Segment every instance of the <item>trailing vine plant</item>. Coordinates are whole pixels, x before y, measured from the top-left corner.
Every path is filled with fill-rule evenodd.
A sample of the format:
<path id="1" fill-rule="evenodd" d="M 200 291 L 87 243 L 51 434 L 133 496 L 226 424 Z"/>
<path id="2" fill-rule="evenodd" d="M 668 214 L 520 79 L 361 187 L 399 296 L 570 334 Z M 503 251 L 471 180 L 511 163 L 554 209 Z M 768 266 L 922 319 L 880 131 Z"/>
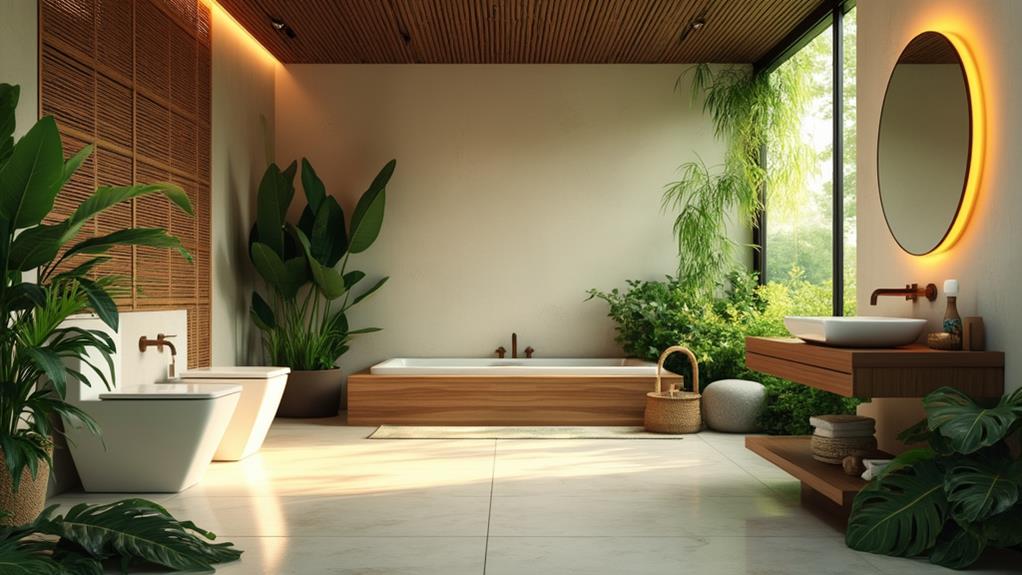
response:
<path id="1" fill-rule="evenodd" d="M 679 166 L 680 179 L 667 185 L 662 201 L 662 210 L 676 212 L 674 228 L 678 251 L 678 279 L 686 288 L 702 294 L 713 294 L 724 284 L 727 276 L 737 268 L 734 256 L 736 242 L 729 234 L 729 223 L 752 228 L 763 207 L 763 191 L 793 200 L 803 187 L 815 152 L 800 136 L 800 117 L 810 101 L 811 91 L 805 71 L 809 61 L 796 54 L 792 63 L 767 74 L 756 74 L 747 66 L 712 68 L 706 64 L 695 65 L 679 77 L 678 86 L 691 72 L 693 102 L 702 101 L 702 108 L 712 119 L 715 136 L 727 145 L 722 164 L 710 167 L 700 156 Z M 770 170 L 761 162 L 764 150 L 769 158 Z"/>

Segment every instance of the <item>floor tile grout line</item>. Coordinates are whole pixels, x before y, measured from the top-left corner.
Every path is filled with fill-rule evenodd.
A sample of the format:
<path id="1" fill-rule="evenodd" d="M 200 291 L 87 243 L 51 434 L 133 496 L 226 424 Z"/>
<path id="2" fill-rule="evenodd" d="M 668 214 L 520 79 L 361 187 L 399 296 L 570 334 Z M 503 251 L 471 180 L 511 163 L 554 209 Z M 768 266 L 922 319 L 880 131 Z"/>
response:
<path id="1" fill-rule="evenodd" d="M 490 536 L 490 528 L 492 517 L 493 498 L 495 481 L 495 473 L 497 458 L 497 453 L 498 439 L 494 439 L 493 452 L 493 458 L 491 470 L 491 480 L 489 501 L 486 533 L 484 543 L 483 569 L 482 574 L 486 575 L 488 555 L 488 547 Z"/>
<path id="2" fill-rule="evenodd" d="M 711 442 L 703 440 L 703 442 L 711 448 L 744 472 L 765 487 L 771 492 L 784 498 L 785 493 L 768 484 L 754 474 L 742 464 L 728 456 L 725 452 L 719 449 L 714 445 Z"/>

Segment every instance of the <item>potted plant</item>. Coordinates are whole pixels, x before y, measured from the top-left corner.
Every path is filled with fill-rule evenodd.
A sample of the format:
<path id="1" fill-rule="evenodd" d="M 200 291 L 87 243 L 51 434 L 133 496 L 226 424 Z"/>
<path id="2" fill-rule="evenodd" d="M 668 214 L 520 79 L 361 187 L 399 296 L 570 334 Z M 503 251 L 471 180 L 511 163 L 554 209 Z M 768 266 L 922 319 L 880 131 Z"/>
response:
<path id="1" fill-rule="evenodd" d="M 54 422 L 59 417 L 79 421 L 90 430 L 100 432 L 89 415 L 65 400 L 68 385 L 90 382 L 90 375 L 110 389 L 114 384 L 91 358 L 111 364 L 115 343 L 102 331 L 60 326 L 67 317 L 90 309 L 114 330 L 118 324 L 118 310 L 110 294 L 118 291 L 118 278 L 103 274 L 99 266 L 110 258 L 104 254 L 117 245 L 135 245 L 175 249 L 190 259 L 179 240 L 156 228 L 130 228 L 79 240 L 80 231 L 100 213 L 139 196 L 162 195 L 190 215 L 192 210 L 185 192 L 170 183 L 99 188 L 68 217 L 55 223 L 42 223 L 51 211 L 56 197 L 93 150 L 89 146 L 65 161 L 58 129 L 52 117 L 43 117 L 15 144 L 15 111 L 19 96 L 19 87 L 0 83 L 0 320 L 3 326 L 0 330 L 0 565 L 10 566 L 16 573 L 101 573 L 105 562 L 116 562 L 125 567 L 134 560 L 181 570 L 211 570 L 215 564 L 237 559 L 242 554 L 229 543 L 209 543 L 215 536 L 188 522 L 179 522 L 159 505 L 139 498 L 100 505 L 79 504 L 59 515 L 53 506 L 43 511 L 51 461 Z M 89 374 L 68 368 L 64 360 L 77 359 Z"/>
<path id="2" fill-rule="evenodd" d="M 896 458 L 855 497 L 846 535 L 847 546 L 857 550 L 903 557 L 927 555 L 931 562 L 950 568 L 961 569 L 976 563 L 986 548 L 1008 548 L 1022 546 L 1022 461 L 1006 441 L 1022 427 L 1022 388 L 1001 399 L 994 407 L 979 405 L 962 392 L 952 388 L 940 388 L 923 399 L 928 418 L 904 432 L 898 438 L 910 444 L 926 441 L 928 447 L 907 451 Z"/>
<path id="3" fill-rule="evenodd" d="M 277 414 L 286 417 L 323 417 L 337 415 L 343 378 L 336 362 L 349 348 L 349 342 L 356 335 L 380 331 L 376 328 L 349 329 L 347 311 L 379 289 L 389 278 L 383 277 L 355 296 L 354 291 L 366 276 L 363 271 L 348 270 L 349 256 L 366 251 L 378 237 L 383 221 L 386 187 L 397 163 L 393 159 L 383 167 L 357 203 L 348 229 L 341 205 L 329 194 L 309 162 L 303 158 L 301 170 L 302 186 L 307 202 L 296 225 L 287 222 L 287 216 L 294 194 L 295 161 L 282 171 L 275 163 L 268 167 L 258 188 L 257 219 L 250 236 L 250 258 L 266 286 L 267 298 L 253 291 L 251 314 L 254 322 L 261 331 L 267 362 L 292 368 Z"/>

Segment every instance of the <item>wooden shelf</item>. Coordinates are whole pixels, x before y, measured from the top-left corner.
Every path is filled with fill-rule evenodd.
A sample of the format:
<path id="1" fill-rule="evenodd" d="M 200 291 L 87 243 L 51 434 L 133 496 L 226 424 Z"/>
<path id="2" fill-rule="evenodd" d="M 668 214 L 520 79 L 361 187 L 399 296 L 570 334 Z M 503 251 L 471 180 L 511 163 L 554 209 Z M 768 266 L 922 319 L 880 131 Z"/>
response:
<path id="1" fill-rule="evenodd" d="M 954 387 L 974 397 L 1000 397 L 1004 391 L 1004 353 L 998 352 L 940 351 L 917 345 L 891 349 L 840 348 L 809 344 L 797 339 L 750 337 L 746 339 L 746 365 L 750 369 L 848 397 L 922 397 L 943 386 Z"/>
<path id="2" fill-rule="evenodd" d="M 810 436 L 747 436 L 745 447 L 779 467 L 801 481 L 803 485 L 822 495 L 843 508 L 849 508 L 855 496 L 867 483 L 859 477 L 851 476 L 844 473 L 842 466 L 819 462 L 811 457 Z M 878 453 L 876 457 L 891 457 L 887 454 Z"/>

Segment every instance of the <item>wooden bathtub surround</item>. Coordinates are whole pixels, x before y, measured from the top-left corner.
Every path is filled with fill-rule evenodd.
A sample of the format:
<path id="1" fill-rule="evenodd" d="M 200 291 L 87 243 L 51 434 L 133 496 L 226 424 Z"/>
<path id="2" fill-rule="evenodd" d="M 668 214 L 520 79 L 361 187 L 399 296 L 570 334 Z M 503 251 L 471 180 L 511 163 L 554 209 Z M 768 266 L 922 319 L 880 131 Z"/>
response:
<path id="1" fill-rule="evenodd" d="M 654 389 L 655 377 L 627 375 L 514 376 L 500 375 L 373 375 L 367 370 L 348 377 L 348 424 L 353 425 L 544 425 L 642 426 L 646 393 Z M 663 377 L 665 383 L 681 385 L 681 376 L 670 374 Z"/>
<path id="2" fill-rule="evenodd" d="M 1004 354 L 1000 352 L 944 351 L 916 345 L 890 349 L 840 348 L 805 343 L 798 339 L 749 337 L 746 341 L 746 365 L 751 369 L 848 397 L 870 398 L 879 397 L 922 397 L 941 387 L 950 386 L 976 397 L 1000 397 L 1004 391 Z"/>

